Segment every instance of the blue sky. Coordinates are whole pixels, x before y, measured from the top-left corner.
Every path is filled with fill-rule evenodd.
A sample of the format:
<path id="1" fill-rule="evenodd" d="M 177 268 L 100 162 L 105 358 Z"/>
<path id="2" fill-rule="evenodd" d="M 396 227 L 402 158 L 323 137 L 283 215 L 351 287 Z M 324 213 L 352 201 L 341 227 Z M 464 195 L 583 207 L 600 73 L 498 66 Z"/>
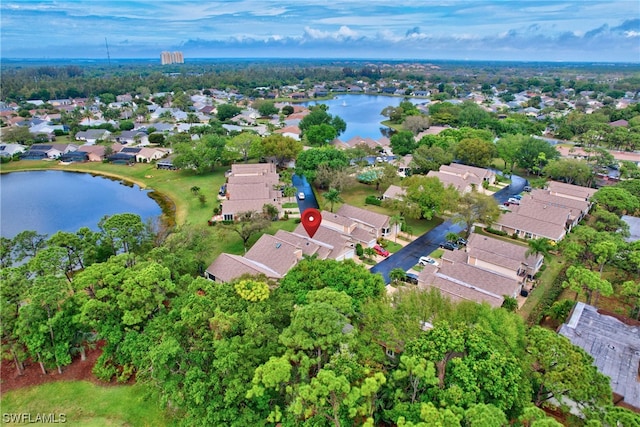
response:
<path id="1" fill-rule="evenodd" d="M 640 0 L 580 0 L 576 1 L 508 0 L 393 1 L 379 0 L 299 0 L 295 1 L 265 0 L 214 1 L 166 0 L 111 1 L 99 0 L 2 0 L 0 4 L 0 54 L 2 58 L 106 58 L 105 37 L 108 41 L 111 58 L 159 58 L 160 50 L 182 50 L 185 58 L 244 57 L 384 59 L 428 59 L 614 62 L 640 62 Z"/>

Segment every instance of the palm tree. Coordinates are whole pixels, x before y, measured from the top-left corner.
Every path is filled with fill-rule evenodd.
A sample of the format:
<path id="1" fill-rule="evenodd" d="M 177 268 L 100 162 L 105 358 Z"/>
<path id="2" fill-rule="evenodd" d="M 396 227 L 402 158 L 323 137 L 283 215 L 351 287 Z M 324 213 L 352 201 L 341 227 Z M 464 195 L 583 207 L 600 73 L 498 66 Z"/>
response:
<path id="1" fill-rule="evenodd" d="M 549 257 L 550 253 L 554 246 L 554 242 L 546 238 L 542 237 L 543 238 L 531 239 L 527 242 L 529 247 L 525 254 L 526 256 L 533 255 L 542 255 L 545 260 Z"/>
<path id="2" fill-rule="evenodd" d="M 367 258 L 371 259 L 371 257 L 376 255 L 376 253 L 374 249 L 370 247 L 366 247 L 363 252 L 366 257 L 367 255 Z"/>
<path id="3" fill-rule="evenodd" d="M 333 212 L 334 204 L 336 203 L 340 203 L 344 201 L 340 196 L 340 192 L 338 189 L 334 188 L 330 188 L 327 192 L 323 194 L 323 195 L 325 199 L 330 205 L 330 211 Z"/>
<path id="4" fill-rule="evenodd" d="M 404 280 L 406 277 L 406 272 L 401 268 L 393 268 L 389 273 L 389 277 L 394 283 L 398 283 L 400 281 Z"/>
<path id="5" fill-rule="evenodd" d="M 398 214 L 397 214 L 390 217 L 389 223 L 391 227 L 396 227 L 396 232 L 394 236 L 394 240 L 397 244 L 397 236 L 402 227 L 405 223 L 405 219 L 402 215 Z M 399 228 L 398 230 L 398 226 L 400 226 Z"/>

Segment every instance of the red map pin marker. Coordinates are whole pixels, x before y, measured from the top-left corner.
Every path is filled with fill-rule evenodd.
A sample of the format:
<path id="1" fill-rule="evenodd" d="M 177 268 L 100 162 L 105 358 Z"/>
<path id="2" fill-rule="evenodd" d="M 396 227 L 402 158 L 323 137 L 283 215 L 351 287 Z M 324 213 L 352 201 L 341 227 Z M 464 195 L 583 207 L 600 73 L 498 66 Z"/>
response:
<path id="1" fill-rule="evenodd" d="M 302 213 L 301 218 L 301 222 L 305 229 L 308 235 L 312 238 L 318 229 L 321 223 L 322 219 L 321 213 L 318 209 L 312 208 L 308 208 Z"/>

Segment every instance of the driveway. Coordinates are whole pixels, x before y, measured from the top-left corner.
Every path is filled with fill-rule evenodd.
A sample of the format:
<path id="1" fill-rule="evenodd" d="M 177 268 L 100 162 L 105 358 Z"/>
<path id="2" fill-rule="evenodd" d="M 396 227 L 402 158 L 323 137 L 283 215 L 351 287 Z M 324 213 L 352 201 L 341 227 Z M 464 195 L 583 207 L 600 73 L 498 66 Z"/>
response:
<path id="1" fill-rule="evenodd" d="M 450 221 L 446 221 L 429 231 L 379 263 L 369 270 L 373 273 L 381 273 L 386 284 L 390 283 L 389 272 L 395 268 L 400 268 L 406 271 L 417 264 L 420 257 L 427 255 L 436 249 L 442 241 L 446 240 L 445 236 L 450 232 L 458 233 L 464 229 L 461 225 L 454 224 Z M 523 191 L 524 186 L 528 185 L 528 181 L 521 177 L 512 174 L 511 179 L 511 184 L 497 192 L 493 195 L 498 203 L 504 203 L 508 198 L 520 193 Z"/>
<path id="2" fill-rule="evenodd" d="M 514 195 L 520 194 L 523 190 L 525 186 L 529 184 L 528 180 L 516 175 L 511 175 L 511 183 L 509 186 L 505 187 L 497 192 L 493 196 L 497 202 L 501 204 L 505 202 Z"/>
<path id="3" fill-rule="evenodd" d="M 318 209 L 319 206 L 314 193 L 310 185 L 307 180 L 305 176 L 299 176 L 294 174 L 292 178 L 292 183 L 295 188 L 296 186 L 296 197 L 300 213 L 309 208 L 314 208 Z M 297 195 L 297 194 L 301 192 L 305 194 L 305 200 L 300 200 Z"/>
<path id="4" fill-rule="evenodd" d="M 389 272 L 395 268 L 400 268 L 406 271 L 417 264 L 420 257 L 427 255 L 434 251 L 445 238 L 446 234 L 450 232 L 459 233 L 463 229 L 460 225 L 454 224 L 450 221 L 446 221 L 419 237 L 398 251 L 374 266 L 369 270 L 373 273 L 381 273 L 386 284 L 390 283 Z"/>

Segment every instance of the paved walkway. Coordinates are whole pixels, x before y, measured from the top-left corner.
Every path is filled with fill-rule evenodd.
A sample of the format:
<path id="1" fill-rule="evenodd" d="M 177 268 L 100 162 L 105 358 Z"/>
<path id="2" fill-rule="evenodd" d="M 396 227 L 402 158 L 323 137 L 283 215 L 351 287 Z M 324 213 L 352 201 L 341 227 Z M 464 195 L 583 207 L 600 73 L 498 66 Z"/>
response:
<path id="1" fill-rule="evenodd" d="M 395 268 L 400 268 L 406 271 L 416 265 L 421 256 L 429 255 L 433 251 L 438 248 L 439 244 L 444 241 L 448 232 L 459 233 L 463 229 L 460 225 L 454 224 L 450 221 L 447 221 L 435 227 L 398 251 L 374 266 L 369 270 L 373 273 L 378 273 L 382 275 L 386 284 L 390 283 L 389 272 Z M 493 196 L 498 203 L 504 203 L 510 197 L 523 191 L 524 186 L 528 184 L 528 180 L 512 174 L 511 179 L 511 184 L 497 192 Z"/>

